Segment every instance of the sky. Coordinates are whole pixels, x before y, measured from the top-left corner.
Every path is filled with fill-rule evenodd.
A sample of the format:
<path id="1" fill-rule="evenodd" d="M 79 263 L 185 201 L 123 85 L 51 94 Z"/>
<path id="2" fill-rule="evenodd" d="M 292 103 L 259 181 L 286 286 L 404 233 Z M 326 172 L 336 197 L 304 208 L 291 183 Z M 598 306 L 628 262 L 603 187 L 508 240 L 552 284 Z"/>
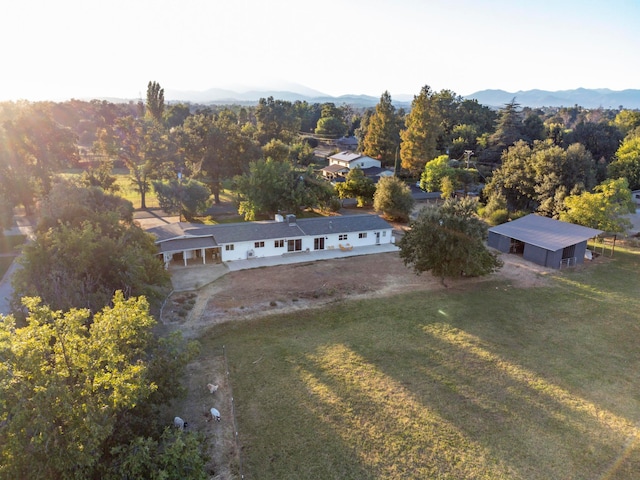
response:
<path id="1" fill-rule="evenodd" d="M 640 89 L 640 0 L 309 0 L 5 0 L 0 5 L 0 101 L 25 99 L 30 101 L 102 98 L 145 99 L 148 81 L 156 81 L 165 89 L 167 101 L 171 91 L 204 91 L 212 88 L 249 89 L 253 87 L 283 87 L 285 83 L 301 85 L 327 95 L 364 94 L 378 97 L 386 91 L 393 95 L 417 95 L 426 84 L 434 91 L 449 90 L 463 96 L 487 89 L 500 89 L 512 92 L 534 89 L 557 91 L 578 88 Z"/>

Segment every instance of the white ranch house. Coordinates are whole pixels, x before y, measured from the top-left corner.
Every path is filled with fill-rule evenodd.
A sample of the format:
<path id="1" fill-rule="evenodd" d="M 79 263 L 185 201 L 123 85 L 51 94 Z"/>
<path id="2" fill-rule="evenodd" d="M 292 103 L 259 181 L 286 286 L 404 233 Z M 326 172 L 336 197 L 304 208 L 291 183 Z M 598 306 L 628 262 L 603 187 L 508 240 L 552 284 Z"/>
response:
<path id="1" fill-rule="evenodd" d="M 182 261 L 186 267 L 189 260 L 196 259 L 204 264 L 209 262 L 216 263 L 263 257 L 272 257 L 313 251 L 338 249 L 346 251 L 366 246 L 393 243 L 392 226 L 379 216 L 368 214 L 297 219 L 294 215 L 279 216 L 273 221 L 252 222 L 212 225 L 193 224 L 180 222 L 152 228 L 147 231 L 154 235 L 166 268 L 174 261 Z"/>

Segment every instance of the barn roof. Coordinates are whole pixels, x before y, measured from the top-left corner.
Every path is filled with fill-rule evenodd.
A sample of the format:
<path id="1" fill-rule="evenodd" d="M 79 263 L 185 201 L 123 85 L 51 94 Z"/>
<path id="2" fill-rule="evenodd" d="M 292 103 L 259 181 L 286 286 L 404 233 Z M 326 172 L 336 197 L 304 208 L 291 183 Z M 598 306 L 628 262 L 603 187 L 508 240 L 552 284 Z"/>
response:
<path id="1" fill-rule="evenodd" d="M 552 251 L 556 251 L 572 245 L 580 243 L 603 233 L 603 231 L 545 217 L 534 214 L 531 214 L 519 219 L 490 228 L 488 231 L 501 235 L 526 243 Z"/>

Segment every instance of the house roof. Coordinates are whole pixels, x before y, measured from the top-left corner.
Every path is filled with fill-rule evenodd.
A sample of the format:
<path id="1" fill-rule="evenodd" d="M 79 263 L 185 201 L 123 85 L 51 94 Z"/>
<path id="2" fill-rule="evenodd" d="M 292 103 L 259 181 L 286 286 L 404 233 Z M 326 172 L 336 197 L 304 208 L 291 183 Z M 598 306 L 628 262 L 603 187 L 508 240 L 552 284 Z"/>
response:
<path id="1" fill-rule="evenodd" d="M 339 145 L 356 146 L 357 146 L 358 142 L 357 138 L 353 137 L 342 137 L 335 142 Z"/>
<path id="2" fill-rule="evenodd" d="M 392 176 L 394 172 L 390 170 L 385 168 L 379 167 L 369 167 L 367 168 L 363 168 L 362 171 L 367 177 L 379 177 Z"/>
<path id="3" fill-rule="evenodd" d="M 326 235 L 332 233 L 346 233 L 390 229 L 391 225 L 377 215 L 362 214 L 340 216 L 299 219 L 293 223 L 274 221 L 236 223 L 230 224 L 208 225 L 184 223 L 169 224 L 149 229 L 148 232 L 156 236 L 156 243 L 160 245 L 162 251 L 203 248 L 245 241 L 253 241 L 275 239 L 283 239 L 306 236 Z"/>
<path id="4" fill-rule="evenodd" d="M 362 157 L 362 155 L 354 152 L 348 151 L 343 151 L 330 156 L 329 159 L 333 159 L 335 160 L 351 162 L 361 157 Z"/>
<path id="5" fill-rule="evenodd" d="M 321 169 L 321 171 L 323 171 L 329 173 L 337 173 L 341 171 L 347 171 L 348 169 L 347 167 L 337 164 L 332 164 Z"/>
<path id="6" fill-rule="evenodd" d="M 179 222 L 159 226 L 148 229 L 146 231 L 152 234 L 157 238 L 156 243 L 184 236 L 185 234 L 185 228 L 192 224 L 189 223 Z"/>
<path id="7" fill-rule="evenodd" d="M 187 250 L 194 250 L 204 248 L 209 248 L 217 246 L 215 239 L 211 236 L 207 236 L 204 237 L 177 238 L 162 242 L 157 242 L 160 248 L 160 252 L 163 253 L 173 252 Z"/>
<path id="8" fill-rule="evenodd" d="M 339 233 L 362 232 L 366 231 L 390 229 L 391 225 L 383 219 L 377 215 L 365 214 L 359 215 L 350 215 L 327 217 L 321 217 L 302 219 L 296 221 L 306 236 L 327 235 L 325 234 Z"/>
<path id="9" fill-rule="evenodd" d="M 580 243 L 603 233 L 603 231 L 552 219 L 534 214 L 531 214 L 519 219 L 490 228 L 489 231 L 498 234 L 529 244 L 543 248 L 552 251 L 556 251 L 566 247 Z"/>

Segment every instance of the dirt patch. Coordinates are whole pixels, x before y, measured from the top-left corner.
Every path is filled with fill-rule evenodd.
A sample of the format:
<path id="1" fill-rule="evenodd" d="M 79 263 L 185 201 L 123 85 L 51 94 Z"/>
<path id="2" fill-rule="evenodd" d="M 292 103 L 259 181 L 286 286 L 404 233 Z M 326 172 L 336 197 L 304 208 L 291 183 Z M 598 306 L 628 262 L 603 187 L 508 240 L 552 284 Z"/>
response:
<path id="1" fill-rule="evenodd" d="M 333 302 L 350 299 L 388 296 L 403 292 L 445 290 L 441 282 L 428 273 L 418 276 L 405 266 L 397 253 L 386 253 L 305 263 L 231 272 L 194 293 L 173 295 L 168 301 L 169 311 L 162 317 L 168 326 L 181 329 L 186 337 L 196 338 L 207 328 L 219 323 L 251 319 L 260 316 L 322 306 Z M 498 272 L 483 278 L 464 278 L 446 281 L 449 289 L 467 288 L 477 283 L 497 278 L 506 279 L 515 287 L 529 287 L 543 285 L 547 282 L 547 277 L 553 270 L 532 264 L 515 255 L 503 255 L 504 266 Z"/>

